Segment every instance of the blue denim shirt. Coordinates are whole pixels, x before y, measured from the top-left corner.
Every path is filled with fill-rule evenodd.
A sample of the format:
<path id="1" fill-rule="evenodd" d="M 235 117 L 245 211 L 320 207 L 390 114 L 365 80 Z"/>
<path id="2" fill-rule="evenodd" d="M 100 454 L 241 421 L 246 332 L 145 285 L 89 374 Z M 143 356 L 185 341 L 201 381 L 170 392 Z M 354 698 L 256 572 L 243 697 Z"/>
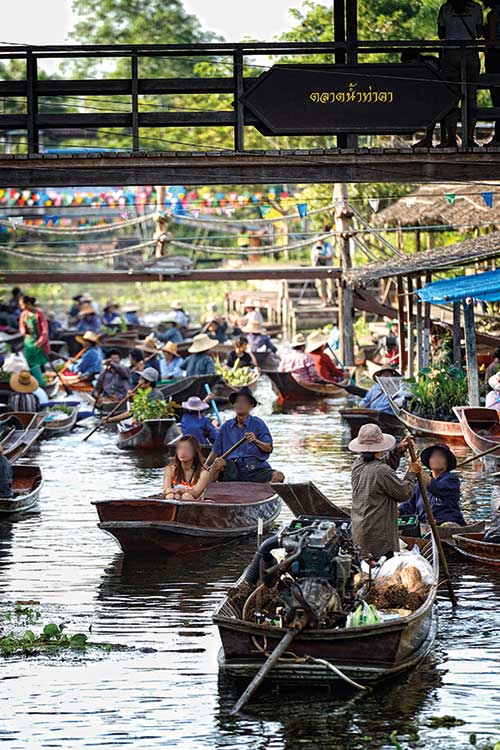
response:
<path id="1" fill-rule="evenodd" d="M 183 367 L 186 371 L 186 375 L 189 377 L 204 375 L 210 375 L 215 374 L 215 365 L 213 360 L 207 353 L 199 353 L 197 354 L 192 354 L 184 360 Z"/>
<path id="2" fill-rule="evenodd" d="M 182 343 L 184 339 L 181 332 L 175 327 L 172 327 L 167 330 L 162 332 L 158 332 L 156 335 L 159 340 L 164 343 L 169 341 L 175 343 Z"/>
<path id="3" fill-rule="evenodd" d="M 76 364 L 76 371 L 83 377 L 91 377 L 101 372 L 104 356 L 101 348 L 97 346 L 93 346 L 87 350 Z"/>
<path id="4" fill-rule="evenodd" d="M 393 415 L 394 411 L 387 396 L 384 392 L 380 384 L 376 383 L 368 392 L 364 398 L 360 401 L 359 406 L 376 410 Z"/>
<path id="5" fill-rule="evenodd" d="M 192 435 L 197 438 L 201 446 L 208 443 L 212 444 L 217 438 L 218 432 L 207 416 L 188 413 L 186 413 L 182 416 L 180 424 L 183 435 Z"/>
<path id="6" fill-rule="evenodd" d="M 241 428 L 238 424 L 236 418 L 229 420 L 223 424 L 218 433 L 212 449 L 216 455 L 220 456 L 241 439 L 248 432 L 253 432 L 260 441 L 272 444 L 272 437 L 268 428 L 264 421 L 258 417 L 249 415 Z M 263 451 L 253 443 L 245 442 L 228 456 L 228 460 L 232 460 L 236 459 L 244 461 L 250 459 L 261 466 L 267 464 L 267 460 L 270 454 Z"/>
<path id="7" fill-rule="evenodd" d="M 99 333 L 102 327 L 102 323 L 100 317 L 96 314 L 92 314 L 94 315 L 84 317 L 79 322 L 77 328 L 80 333 L 84 333 L 89 330 L 95 333 Z"/>
<path id="8" fill-rule="evenodd" d="M 185 377 L 185 373 L 182 368 L 183 361 L 181 357 L 174 357 L 170 362 L 164 361 L 162 368 L 162 377 L 165 379 L 177 379 Z"/>

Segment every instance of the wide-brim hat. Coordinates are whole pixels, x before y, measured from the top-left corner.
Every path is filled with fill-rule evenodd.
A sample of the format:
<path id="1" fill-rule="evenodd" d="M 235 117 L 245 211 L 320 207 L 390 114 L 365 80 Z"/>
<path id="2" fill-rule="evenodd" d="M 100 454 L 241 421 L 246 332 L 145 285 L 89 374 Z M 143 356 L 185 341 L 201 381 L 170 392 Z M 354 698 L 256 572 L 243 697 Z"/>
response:
<path id="1" fill-rule="evenodd" d="M 78 317 L 83 317 L 87 315 L 95 314 L 95 310 L 93 306 L 89 303 L 84 303 L 86 304 L 83 304 L 78 313 Z"/>
<path id="2" fill-rule="evenodd" d="M 262 334 L 266 332 L 264 327 L 257 321 L 253 321 L 248 324 L 242 329 L 244 333 L 257 334 Z"/>
<path id="3" fill-rule="evenodd" d="M 13 391 L 21 393 L 33 393 L 39 386 L 38 382 L 31 374 L 28 370 L 23 370 L 18 373 L 12 374 L 9 381 L 9 386 Z"/>
<path id="4" fill-rule="evenodd" d="M 183 309 L 183 305 L 181 301 L 180 300 L 176 300 L 171 304 L 171 308 L 175 310 L 181 310 Z"/>
<path id="5" fill-rule="evenodd" d="M 196 396 L 192 396 L 186 401 L 181 404 L 183 409 L 194 411 L 203 411 L 209 409 L 209 405 L 204 401 L 200 398 Z"/>
<path id="6" fill-rule="evenodd" d="M 291 343 L 291 347 L 294 348 L 305 346 L 307 342 L 306 339 L 302 333 L 299 333 L 294 336 Z"/>
<path id="7" fill-rule="evenodd" d="M 122 309 L 124 313 L 130 312 L 128 313 L 136 312 L 140 309 L 140 305 L 137 304 L 132 302 L 127 302 L 123 308 Z"/>
<path id="8" fill-rule="evenodd" d="M 320 348 L 326 345 L 328 341 L 328 337 L 323 334 L 319 332 L 315 332 L 310 334 L 307 338 L 306 351 L 309 353 L 315 351 Z"/>
<path id="9" fill-rule="evenodd" d="M 378 378 L 382 373 L 386 372 L 391 375 L 397 377 L 401 376 L 398 370 L 394 367 L 389 364 L 385 364 L 375 363 L 368 360 L 366 364 L 368 372 L 369 377 L 374 380 L 377 376 Z"/>
<path id="10" fill-rule="evenodd" d="M 117 303 L 113 301 L 107 301 L 104 307 L 103 306 L 103 311 L 106 311 L 113 307 L 117 307 L 119 306 L 118 303 Z"/>
<path id="11" fill-rule="evenodd" d="M 196 335 L 193 339 L 192 343 L 188 350 L 189 353 L 199 353 L 207 351 L 213 349 L 220 343 L 216 340 L 212 339 L 206 334 L 201 333 Z"/>
<path id="12" fill-rule="evenodd" d="M 159 373 L 155 368 L 151 367 L 146 367 L 145 369 L 139 372 L 139 377 L 151 383 L 156 383 L 159 378 Z"/>
<path id="13" fill-rule="evenodd" d="M 177 355 L 178 353 L 178 348 L 177 343 L 168 340 L 162 348 L 162 351 L 169 353 L 173 355 Z"/>
<path id="14" fill-rule="evenodd" d="M 396 441 L 395 437 L 386 433 L 383 433 L 379 426 L 375 424 L 365 424 L 360 429 L 357 437 L 349 442 L 348 448 L 353 452 L 360 453 L 370 453 L 385 452 L 394 448 Z"/>
<path id="15" fill-rule="evenodd" d="M 94 344 L 98 343 L 100 338 L 100 334 L 98 334 L 92 331 L 88 330 L 83 335 L 79 335 L 75 336 L 76 341 L 81 344 L 88 341 Z"/>
<path id="16" fill-rule="evenodd" d="M 94 301 L 93 300 L 92 296 L 87 293 L 82 293 L 84 294 L 80 295 L 80 300 L 79 298 L 80 303 L 91 303 Z"/>
<path id="17" fill-rule="evenodd" d="M 163 317 L 161 322 L 164 323 L 177 323 L 177 318 L 176 314 L 173 312 L 167 314 Z"/>
<path id="18" fill-rule="evenodd" d="M 250 297 L 247 297 L 244 301 L 243 306 L 244 308 L 249 307 L 256 307 L 255 301 Z"/>
<path id="19" fill-rule="evenodd" d="M 490 378 L 489 377 L 488 383 L 491 389 L 494 390 L 500 390 L 500 372 L 493 374 Z"/>
<path id="20" fill-rule="evenodd" d="M 426 448 L 421 452 L 420 457 L 423 464 L 428 468 L 430 468 L 429 463 L 431 457 L 434 451 L 437 450 L 441 451 L 445 456 L 447 460 L 447 468 L 449 472 L 455 469 L 457 465 L 457 460 L 454 454 L 448 446 L 439 442 Z"/>
<path id="21" fill-rule="evenodd" d="M 149 334 L 144 340 L 137 348 L 138 348 L 142 351 L 150 353 L 156 353 L 160 351 L 161 347 L 160 343 L 153 334 Z"/>
<path id="22" fill-rule="evenodd" d="M 251 403 L 254 408 L 258 403 L 253 394 L 251 390 L 246 385 L 237 391 L 230 394 L 229 399 L 230 403 L 233 405 L 240 396 L 244 396 Z"/>

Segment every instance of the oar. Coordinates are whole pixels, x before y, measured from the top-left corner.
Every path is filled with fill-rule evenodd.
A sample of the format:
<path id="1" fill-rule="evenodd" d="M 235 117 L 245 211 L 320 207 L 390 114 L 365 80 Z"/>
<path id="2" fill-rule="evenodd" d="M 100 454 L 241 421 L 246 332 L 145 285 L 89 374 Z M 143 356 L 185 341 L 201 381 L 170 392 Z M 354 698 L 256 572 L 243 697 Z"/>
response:
<path id="1" fill-rule="evenodd" d="M 101 381 L 95 398 L 92 412 L 93 414 L 100 401 L 104 390 L 105 378 L 111 366 L 110 364 L 107 364 L 102 375 Z"/>
<path id="2" fill-rule="evenodd" d="M 460 468 L 469 463 L 477 459 L 479 459 L 496 451 L 500 451 L 500 443 L 478 454 L 473 455 L 473 456 L 466 459 L 458 464 L 457 463 L 456 469 Z"/>
<path id="3" fill-rule="evenodd" d="M 138 391 L 139 386 L 138 385 L 133 389 L 120 401 L 119 401 L 111 412 L 103 418 L 95 428 L 83 438 L 83 442 L 87 440 L 98 430 L 105 424 L 110 420 L 110 419 L 127 400 Z"/>
<path id="4" fill-rule="evenodd" d="M 210 405 L 214 414 L 217 419 L 220 428 L 221 425 L 222 427 L 222 419 L 217 405 L 215 399 L 214 399 L 210 401 Z M 209 385 L 208 384 L 204 384 L 205 392 L 206 390 L 207 395 L 211 395 L 211 390 Z"/>
<path id="5" fill-rule="evenodd" d="M 432 531 L 438 551 L 440 562 L 445 578 L 451 602 L 455 607 L 457 604 L 457 600 L 450 576 L 446 559 L 438 529 L 427 493 L 427 489 L 421 474 L 418 474 L 418 481 L 428 521 Z M 412 462 L 417 462 L 417 456 L 414 442 L 411 436 L 407 438 L 409 451 Z"/>
<path id="6" fill-rule="evenodd" d="M 224 460 L 235 450 L 239 447 L 244 443 L 246 442 L 246 437 L 242 438 L 219 457 L 215 457 Z M 210 470 L 211 467 L 207 467 L 205 464 L 204 469 Z"/>
<path id="7" fill-rule="evenodd" d="M 50 352 L 49 354 L 48 361 L 52 370 L 55 373 L 56 377 L 62 385 L 68 397 L 69 396 L 73 394 L 73 392 L 65 382 L 64 380 L 60 374 L 56 369 L 53 363 L 50 358 Z"/>

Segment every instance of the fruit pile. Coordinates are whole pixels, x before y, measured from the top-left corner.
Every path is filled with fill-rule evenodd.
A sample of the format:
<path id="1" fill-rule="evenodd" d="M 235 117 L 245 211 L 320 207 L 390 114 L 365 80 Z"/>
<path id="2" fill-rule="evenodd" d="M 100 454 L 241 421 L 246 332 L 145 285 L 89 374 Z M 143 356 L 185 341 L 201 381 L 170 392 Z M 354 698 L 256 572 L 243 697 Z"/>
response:
<path id="1" fill-rule="evenodd" d="M 216 360 L 216 373 L 222 377 L 227 384 L 235 388 L 240 388 L 249 384 L 254 379 L 254 372 L 248 366 L 240 367 L 239 364 L 239 359 L 237 359 L 233 367 L 233 368 L 221 364 L 220 360 Z"/>

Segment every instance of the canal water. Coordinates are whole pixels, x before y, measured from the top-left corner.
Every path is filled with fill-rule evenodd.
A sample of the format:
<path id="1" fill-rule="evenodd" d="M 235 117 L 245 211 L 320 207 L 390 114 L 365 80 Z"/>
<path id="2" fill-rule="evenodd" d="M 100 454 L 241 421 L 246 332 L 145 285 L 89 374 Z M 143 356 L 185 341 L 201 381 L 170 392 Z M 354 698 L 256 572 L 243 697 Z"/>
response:
<path id="1" fill-rule="evenodd" d="M 456 750 L 472 747 L 471 739 L 480 747 L 498 737 L 499 617 L 500 572 L 458 561 L 450 564 L 460 604 L 454 613 L 443 592 L 439 602 L 439 636 L 433 652 L 417 670 L 362 697 L 352 693 L 303 690 L 283 693 L 262 691 L 245 716 L 234 721 L 228 713 L 237 696 L 233 685 L 218 676 L 217 659 L 219 640 L 211 615 L 254 551 L 254 543 L 241 543 L 192 558 L 146 562 L 125 562 L 114 540 L 98 530 L 92 500 L 151 494 L 161 487 L 161 460 L 137 457 L 117 451 L 114 433 L 103 430 L 83 444 L 81 428 L 66 437 L 43 442 L 31 460 L 42 465 L 46 479 L 39 515 L 0 525 L 0 612 L 10 612 L 16 601 L 39 601 L 40 623 L 64 623 L 68 632 L 86 632 L 93 641 L 112 643 L 112 650 L 0 660 L 0 688 L 1 692 L 0 743 L 10 750 L 109 748 L 154 748 L 266 750 L 300 750 L 316 748 L 418 748 Z M 314 480 L 335 502 L 350 502 L 350 455 L 346 449 L 347 437 L 334 402 L 276 411 L 268 382 L 260 384 L 258 413 L 268 421 L 275 439 L 274 465 L 283 469 L 291 481 Z M 492 477 L 477 460 L 463 475 L 464 508 L 468 518 L 487 518 L 493 489 L 500 491 L 500 478 Z M 466 723 L 454 728 L 430 727 L 432 717 L 453 716 Z M 283 522 L 291 516 L 284 510 Z"/>

